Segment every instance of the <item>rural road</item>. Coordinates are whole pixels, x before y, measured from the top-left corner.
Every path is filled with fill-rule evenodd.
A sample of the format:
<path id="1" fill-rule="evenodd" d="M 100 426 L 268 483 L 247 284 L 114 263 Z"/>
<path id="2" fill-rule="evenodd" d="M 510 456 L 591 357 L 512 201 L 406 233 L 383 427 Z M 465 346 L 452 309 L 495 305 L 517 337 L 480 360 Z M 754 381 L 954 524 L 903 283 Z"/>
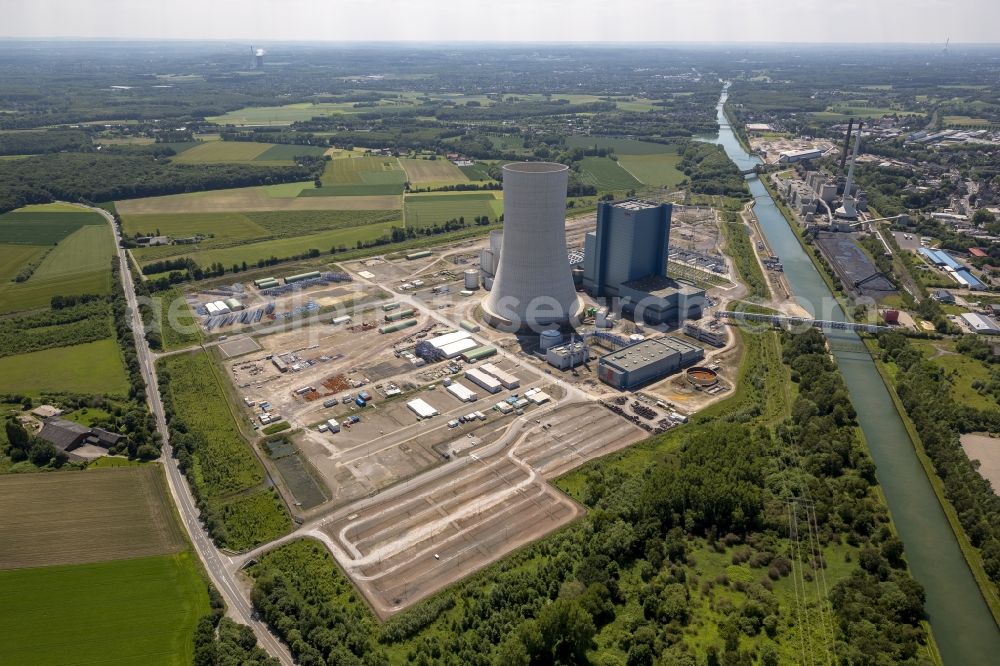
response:
<path id="1" fill-rule="evenodd" d="M 184 478 L 173 456 L 155 369 L 155 361 L 146 341 L 128 260 L 113 216 L 103 209 L 86 207 L 106 218 L 112 228 L 121 269 L 120 273 L 127 302 L 131 328 L 134 334 L 137 357 L 147 389 L 147 399 L 163 442 L 161 459 L 167 474 L 168 485 L 189 537 L 211 580 L 224 599 L 230 617 L 251 627 L 262 647 L 283 664 L 292 666 L 294 661 L 286 646 L 272 633 L 266 624 L 256 619 L 249 601 L 237 578 L 238 569 L 231 567 L 232 560 L 217 548 L 200 523 L 199 512 Z"/>

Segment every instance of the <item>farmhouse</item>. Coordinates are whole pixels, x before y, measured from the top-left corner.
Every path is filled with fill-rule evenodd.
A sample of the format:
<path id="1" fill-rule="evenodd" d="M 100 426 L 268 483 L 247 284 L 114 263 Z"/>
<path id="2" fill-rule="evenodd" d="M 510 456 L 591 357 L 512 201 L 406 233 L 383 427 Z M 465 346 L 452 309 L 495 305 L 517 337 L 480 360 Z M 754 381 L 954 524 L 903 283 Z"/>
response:
<path id="1" fill-rule="evenodd" d="M 58 450 L 67 453 L 71 460 L 87 460 L 107 454 L 107 450 L 119 442 L 123 436 L 100 428 L 90 428 L 74 422 L 57 418 L 51 418 L 46 420 L 38 434 L 39 438 L 49 442 Z"/>

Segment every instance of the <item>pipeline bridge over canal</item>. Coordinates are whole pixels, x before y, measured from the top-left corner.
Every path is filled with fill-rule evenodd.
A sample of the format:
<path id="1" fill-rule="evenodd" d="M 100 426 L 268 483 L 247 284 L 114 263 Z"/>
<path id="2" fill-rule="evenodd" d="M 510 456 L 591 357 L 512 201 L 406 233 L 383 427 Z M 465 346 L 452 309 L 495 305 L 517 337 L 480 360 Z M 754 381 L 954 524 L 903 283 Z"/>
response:
<path id="1" fill-rule="evenodd" d="M 746 322 L 756 322 L 769 323 L 775 326 L 808 326 L 825 330 L 845 330 L 870 333 L 874 334 L 891 331 L 899 331 L 905 333 L 905 329 L 881 325 L 815 319 L 804 317 L 800 317 L 731 311 L 717 311 L 714 317 L 735 323 Z"/>

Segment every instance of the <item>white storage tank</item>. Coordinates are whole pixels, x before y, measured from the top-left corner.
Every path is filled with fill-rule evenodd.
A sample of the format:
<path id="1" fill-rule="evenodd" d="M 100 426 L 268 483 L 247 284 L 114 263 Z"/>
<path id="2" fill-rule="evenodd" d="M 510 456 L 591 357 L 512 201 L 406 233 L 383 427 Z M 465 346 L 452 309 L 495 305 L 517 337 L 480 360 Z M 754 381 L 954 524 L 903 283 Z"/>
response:
<path id="1" fill-rule="evenodd" d="M 479 271 L 475 269 L 468 269 L 464 271 L 464 285 L 466 290 L 476 290 L 479 286 Z"/>
<path id="2" fill-rule="evenodd" d="M 557 329 L 543 330 L 540 336 L 540 350 L 544 352 L 551 347 L 561 344 L 562 340 L 562 335 Z"/>

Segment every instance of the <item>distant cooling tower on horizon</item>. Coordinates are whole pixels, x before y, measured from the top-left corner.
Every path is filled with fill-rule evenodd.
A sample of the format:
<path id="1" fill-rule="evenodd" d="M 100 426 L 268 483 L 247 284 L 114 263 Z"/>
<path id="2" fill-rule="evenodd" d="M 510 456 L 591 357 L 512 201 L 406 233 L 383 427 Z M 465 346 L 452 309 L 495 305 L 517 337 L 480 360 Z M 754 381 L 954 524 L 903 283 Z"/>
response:
<path id="1" fill-rule="evenodd" d="M 566 250 L 565 215 L 569 168 L 563 164 L 542 162 L 507 163 L 503 168 L 504 214 L 503 239 L 499 263 L 491 291 L 483 303 L 484 317 L 491 326 L 508 331 L 540 330 L 546 326 L 565 324 L 580 313 L 581 305 L 575 290 Z"/>

